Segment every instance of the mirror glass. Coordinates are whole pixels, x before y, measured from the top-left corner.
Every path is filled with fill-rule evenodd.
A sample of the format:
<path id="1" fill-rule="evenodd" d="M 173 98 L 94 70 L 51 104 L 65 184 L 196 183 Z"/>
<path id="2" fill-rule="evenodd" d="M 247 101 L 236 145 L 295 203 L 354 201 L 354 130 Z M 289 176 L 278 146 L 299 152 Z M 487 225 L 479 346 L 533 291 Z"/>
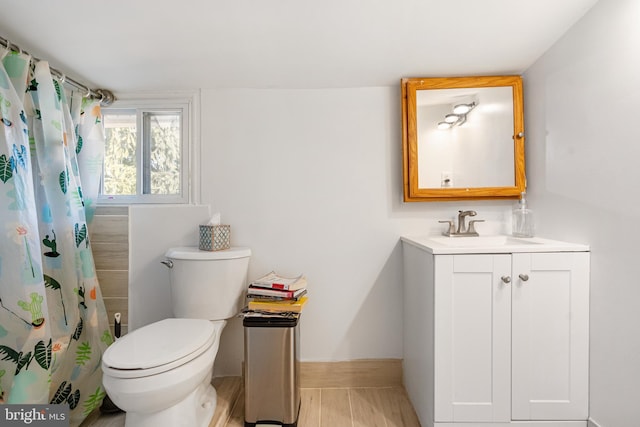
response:
<path id="1" fill-rule="evenodd" d="M 424 78 L 402 79 L 403 101 L 403 134 L 405 186 L 405 201 L 454 200 L 477 198 L 517 198 L 525 185 L 521 78 L 517 76 L 446 78 Z"/>

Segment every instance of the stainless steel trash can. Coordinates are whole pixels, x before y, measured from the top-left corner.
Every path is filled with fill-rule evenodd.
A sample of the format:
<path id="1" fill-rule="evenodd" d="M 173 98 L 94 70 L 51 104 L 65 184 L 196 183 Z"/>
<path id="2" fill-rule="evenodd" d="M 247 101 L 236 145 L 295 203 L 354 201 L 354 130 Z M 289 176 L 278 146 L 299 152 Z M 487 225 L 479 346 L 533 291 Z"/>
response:
<path id="1" fill-rule="evenodd" d="M 245 427 L 253 427 L 257 424 L 279 424 L 285 427 L 296 427 L 300 408 L 299 355 L 299 315 L 293 317 L 245 317 L 243 321 L 244 331 L 244 353 L 245 411 Z"/>

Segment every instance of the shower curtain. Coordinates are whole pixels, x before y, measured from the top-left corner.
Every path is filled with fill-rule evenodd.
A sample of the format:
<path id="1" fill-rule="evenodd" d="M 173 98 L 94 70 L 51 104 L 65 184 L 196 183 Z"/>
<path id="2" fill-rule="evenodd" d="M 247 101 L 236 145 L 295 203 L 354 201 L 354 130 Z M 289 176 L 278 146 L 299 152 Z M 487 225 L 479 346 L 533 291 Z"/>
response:
<path id="1" fill-rule="evenodd" d="M 68 99 L 61 82 L 53 77 L 46 62 L 40 61 L 30 70 L 30 58 L 21 52 L 0 52 L 0 128 L 0 322 L 0 403 L 69 404 L 71 425 L 77 425 L 102 402 L 105 393 L 102 387 L 100 363 L 104 350 L 113 341 L 96 274 L 86 220 L 92 215 L 98 188 L 104 145 L 99 102 L 74 94 Z"/>

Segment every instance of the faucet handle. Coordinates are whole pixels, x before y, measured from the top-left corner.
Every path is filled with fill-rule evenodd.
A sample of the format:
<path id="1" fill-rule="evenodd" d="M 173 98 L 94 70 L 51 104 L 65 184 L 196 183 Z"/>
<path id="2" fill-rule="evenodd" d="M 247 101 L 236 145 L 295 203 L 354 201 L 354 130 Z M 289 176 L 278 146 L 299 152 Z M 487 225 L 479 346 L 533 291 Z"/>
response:
<path id="1" fill-rule="evenodd" d="M 476 230 L 475 229 L 475 223 L 482 222 L 484 222 L 484 220 L 470 220 L 469 223 L 467 233 L 469 234 L 473 234 L 477 235 L 478 234 Z"/>
<path id="2" fill-rule="evenodd" d="M 448 230 L 442 233 L 445 236 L 450 236 L 453 234 L 455 234 L 455 229 L 454 222 L 451 220 L 440 220 L 439 223 L 448 223 Z"/>

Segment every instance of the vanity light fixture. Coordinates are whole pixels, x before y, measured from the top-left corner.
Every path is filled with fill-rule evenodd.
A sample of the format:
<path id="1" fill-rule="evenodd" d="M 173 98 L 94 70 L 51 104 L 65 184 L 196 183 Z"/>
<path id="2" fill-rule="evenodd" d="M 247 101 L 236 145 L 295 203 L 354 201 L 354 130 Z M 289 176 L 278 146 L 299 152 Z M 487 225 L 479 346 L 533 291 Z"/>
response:
<path id="1" fill-rule="evenodd" d="M 438 123 L 437 129 L 441 130 L 445 130 L 450 129 L 455 126 L 459 126 L 466 122 L 466 118 L 467 114 L 477 106 L 477 102 L 468 103 L 456 104 L 453 108 L 453 112 L 445 115 L 444 121 Z"/>

